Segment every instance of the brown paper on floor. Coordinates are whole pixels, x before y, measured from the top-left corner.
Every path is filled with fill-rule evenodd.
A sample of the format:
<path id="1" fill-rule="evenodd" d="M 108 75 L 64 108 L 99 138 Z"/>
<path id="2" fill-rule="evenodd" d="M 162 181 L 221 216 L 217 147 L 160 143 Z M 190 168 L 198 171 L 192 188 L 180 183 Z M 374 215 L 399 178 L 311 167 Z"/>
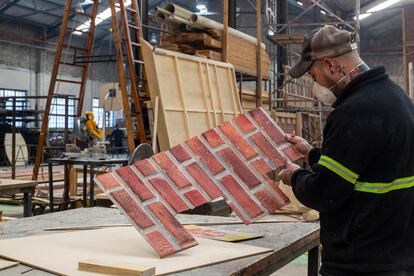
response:
<path id="1" fill-rule="evenodd" d="M 307 221 L 315 221 L 319 219 L 319 212 L 303 205 L 295 196 L 292 190 L 291 186 L 290 186 L 283 184 L 280 180 L 279 185 L 279 187 L 288 197 L 291 203 L 284 207 L 280 209 L 283 211 L 295 213 L 299 213 L 301 214 L 303 219 Z"/>

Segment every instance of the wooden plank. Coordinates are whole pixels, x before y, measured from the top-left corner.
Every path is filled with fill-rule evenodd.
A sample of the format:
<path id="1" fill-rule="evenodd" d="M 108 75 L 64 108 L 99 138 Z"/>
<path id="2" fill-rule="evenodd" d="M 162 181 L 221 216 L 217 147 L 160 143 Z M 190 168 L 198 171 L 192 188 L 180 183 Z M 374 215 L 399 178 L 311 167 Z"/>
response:
<path id="1" fill-rule="evenodd" d="M 4 260 L 2 259 L 0 259 L 0 271 L 3 270 L 16 266 L 20 263 L 17 262 Z"/>
<path id="2" fill-rule="evenodd" d="M 78 269 L 82 271 L 93 272 L 105 274 L 117 275 L 134 276 L 150 276 L 155 275 L 155 267 L 146 265 L 141 265 L 133 263 L 109 263 L 94 259 L 89 259 L 78 262 Z"/>
<path id="3" fill-rule="evenodd" d="M 148 64 L 147 72 L 151 98 L 153 105 L 156 95 L 160 98 L 159 137 L 160 149 L 165 150 L 207 130 L 242 113 L 237 100 L 236 82 L 233 65 L 225 63 L 157 48 L 153 49 L 148 43 L 142 40 L 141 44 L 143 50 L 145 63 Z"/>
<path id="4" fill-rule="evenodd" d="M 240 244 L 217 241 L 209 239 L 198 238 L 199 245 L 168 258 L 160 258 L 137 232 L 133 227 L 124 227 L 120 228 L 110 228 L 86 231 L 77 231 L 46 235 L 0 240 L 0 256 L 5 256 L 10 259 L 18 260 L 22 263 L 54 273 L 68 275 L 95 275 L 88 272 L 78 271 L 78 261 L 87 259 L 91 256 L 103 262 L 112 263 L 136 263 L 155 267 L 158 275 L 167 274 L 197 268 L 222 262 L 272 251 L 271 249 Z M 38 252 L 48 252 L 47 258 Z M 63 262 L 61 256 L 65 257 Z"/>

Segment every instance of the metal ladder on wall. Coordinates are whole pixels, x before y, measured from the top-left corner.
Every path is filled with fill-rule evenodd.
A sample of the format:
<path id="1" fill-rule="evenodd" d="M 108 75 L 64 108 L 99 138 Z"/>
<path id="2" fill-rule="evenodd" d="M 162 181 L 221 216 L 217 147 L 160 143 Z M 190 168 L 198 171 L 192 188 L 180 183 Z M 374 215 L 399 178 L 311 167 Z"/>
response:
<path id="1" fill-rule="evenodd" d="M 99 0 L 94 0 L 91 14 L 80 12 L 75 9 L 72 12 L 72 0 L 66 0 L 65 10 L 60 29 L 58 43 L 54 61 L 47 99 L 45 107 L 33 171 L 33 179 L 37 181 L 40 165 L 42 160 L 44 147 L 48 134 L 48 125 L 51 106 L 53 97 L 57 81 L 80 85 L 79 98 L 76 114 L 77 117 L 81 116 L 83 107 L 89 63 L 77 64 L 73 64 L 61 60 L 63 48 L 68 47 L 78 51 L 83 51 L 85 56 L 90 57 L 92 52 L 94 39 L 95 21 L 98 9 Z M 142 29 L 139 12 L 138 4 L 136 0 L 131 0 L 131 8 L 125 7 L 123 0 L 110 0 L 110 5 L 112 17 L 113 33 L 117 55 L 117 63 L 122 96 L 122 100 L 128 140 L 128 144 L 129 152 L 132 153 L 135 148 L 131 112 L 129 107 L 128 92 L 126 79 L 130 79 L 131 92 L 137 121 L 136 136 L 140 138 L 141 144 L 147 141 L 141 109 L 142 104 L 142 100 L 139 94 L 139 81 L 144 80 L 138 78 L 137 73 L 136 66 L 140 66 L 141 72 L 143 72 L 143 62 L 141 58 L 140 45 L 139 40 L 142 36 Z M 65 36 L 67 32 L 79 31 L 85 33 L 85 31 L 71 28 L 68 27 L 69 19 L 77 15 L 89 17 L 90 21 L 87 40 L 86 47 L 72 46 L 65 43 Z M 75 66 L 82 69 L 82 75 L 79 81 L 58 78 L 58 74 L 60 65 Z M 123 67 L 124 61 L 123 50 L 126 50 L 126 62 L 128 66 L 128 71 Z M 120 10 L 121 28 L 120 30 L 118 22 L 117 9 Z M 128 21 L 128 15 L 127 11 L 131 13 L 131 22 Z M 134 30 L 131 37 L 130 27 Z M 148 91 L 144 82 L 144 91 Z"/>
<path id="2" fill-rule="evenodd" d="M 124 110 L 124 114 L 127 132 L 132 134 L 132 116 L 128 104 L 128 99 L 127 78 L 130 82 L 130 89 L 131 95 L 134 105 L 136 121 L 137 120 L 136 137 L 139 137 L 141 143 L 145 143 L 147 139 L 144 126 L 144 122 L 142 114 L 142 106 L 143 102 L 139 92 L 139 85 L 140 81 L 146 81 L 136 74 L 143 71 L 143 64 L 139 40 L 142 36 L 142 28 L 138 4 L 136 0 L 131 0 L 131 8 L 126 7 L 123 0 L 110 0 L 110 5 L 112 16 L 112 23 L 115 46 L 117 54 L 117 63 Z M 131 154 L 135 147 L 134 139 L 132 135 L 128 135 L 128 146 Z M 119 8 L 120 12 L 121 28 L 118 23 L 117 8 Z M 126 52 L 126 59 L 124 59 L 123 50 Z M 125 69 L 124 62 L 127 66 L 128 70 Z M 146 83 L 144 83 L 143 87 L 146 87 Z M 130 18 L 127 17 L 130 12 Z M 144 91 L 148 91 L 146 88 Z"/>
<path id="3" fill-rule="evenodd" d="M 80 12 L 75 9 L 72 12 L 72 0 L 66 0 L 66 4 L 65 7 L 59 35 L 57 48 L 54 59 L 48 93 L 42 120 L 41 132 L 40 133 L 38 145 L 35 158 L 35 162 L 33 170 L 33 179 L 37 181 L 40 165 L 42 160 L 44 147 L 48 134 L 48 129 L 49 117 L 53 95 L 54 95 L 57 82 L 68 83 L 79 85 L 79 99 L 76 114 L 77 117 L 81 116 L 83 106 L 89 63 L 81 64 L 83 65 L 69 63 L 65 61 L 62 61 L 62 52 L 65 47 L 71 48 L 80 51 L 84 52 L 85 55 L 90 56 L 93 48 L 95 25 L 95 20 L 98 9 L 98 0 L 94 0 L 92 8 L 92 13 L 90 14 L 84 12 Z M 78 32 L 86 33 L 85 31 L 73 29 L 68 27 L 70 16 L 81 16 L 89 18 L 90 22 L 87 39 L 86 47 L 72 46 L 65 43 L 65 36 L 67 32 L 80 31 Z M 60 65 L 69 66 L 75 66 L 82 69 L 81 80 L 59 79 L 58 76 Z"/>

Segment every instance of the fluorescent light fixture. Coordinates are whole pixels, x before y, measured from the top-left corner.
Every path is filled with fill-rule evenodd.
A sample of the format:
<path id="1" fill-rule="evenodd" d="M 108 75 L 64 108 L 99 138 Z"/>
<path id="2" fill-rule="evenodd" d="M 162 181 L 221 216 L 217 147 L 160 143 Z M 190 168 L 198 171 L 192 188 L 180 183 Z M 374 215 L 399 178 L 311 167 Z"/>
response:
<path id="1" fill-rule="evenodd" d="M 370 13 L 363 13 L 359 15 L 359 20 L 362 20 L 370 16 L 372 14 Z M 356 16 L 354 16 L 353 19 L 356 20 Z"/>
<path id="2" fill-rule="evenodd" d="M 202 4 L 198 4 L 196 7 L 197 9 L 201 11 L 202 10 L 206 10 L 207 9 L 206 5 Z"/>
<path id="3" fill-rule="evenodd" d="M 274 34 L 274 31 L 269 29 L 268 31 L 268 35 L 271 36 L 275 35 Z"/>
<path id="4" fill-rule="evenodd" d="M 102 12 L 97 15 L 95 19 L 95 26 L 101 23 L 107 19 L 111 17 L 111 10 L 109 7 Z M 84 23 L 80 25 L 77 27 L 75 28 L 80 31 L 73 31 L 73 34 L 78 35 L 82 35 L 84 31 L 85 32 L 89 30 L 90 24 L 91 21 L 89 20 Z M 124 3 L 125 6 L 129 6 L 131 4 L 131 0 L 125 0 Z M 120 9 L 119 8 L 115 8 L 118 13 Z"/>
<path id="5" fill-rule="evenodd" d="M 319 12 L 323 14 L 326 15 L 326 12 L 323 10 L 322 10 Z"/>
<path id="6" fill-rule="evenodd" d="M 297 4 L 301 6 L 303 6 L 303 3 L 301 1 L 297 1 Z"/>
<path id="7" fill-rule="evenodd" d="M 384 9 L 402 0 L 387 0 L 375 6 L 367 11 L 367 13 L 370 13 L 379 11 Z"/>

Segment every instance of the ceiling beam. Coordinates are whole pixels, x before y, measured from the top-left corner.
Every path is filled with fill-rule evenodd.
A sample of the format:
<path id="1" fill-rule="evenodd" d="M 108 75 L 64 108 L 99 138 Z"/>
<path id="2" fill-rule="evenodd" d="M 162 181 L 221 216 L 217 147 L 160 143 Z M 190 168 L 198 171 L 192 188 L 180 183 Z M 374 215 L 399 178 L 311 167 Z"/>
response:
<path id="1" fill-rule="evenodd" d="M 21 0 L 14 0 L 12 1 L 7 4 L 1 9 L 0 8 L 0 13 L 6 12 L 5 11 L 13 6 Z"/>
<path id="2" fill-rule="evenodd" d="M 30 7 L 29 7 L 22 5 L 17 4 L 13 6 L 20 8 L 28 10 L 32 12 L 33 13 L 27 14 L 19 15 L 20 18 L 21 16 L 26 17 L 32 15 L 39 14 L 43 14 L 54 17 L 61 18 L 62 16 L 63 15 L 59 15 L 52 13 L 47 12 L 50 10 L 60 9 L 60 7 L 55 7 L 51 9 L 44 10 L 38 9 L 36 10 Z"/>
<path id="3" fill-rule="evenodd" d="M 21 23 L 37 27 L 43 28 L 47 28 L 50 26 L 42 23 L 36 22 L 29 20 L 19 18 L 19 17 L 7 15 L 5 14 L 0 14 L 0 23 L 3 22 L 21 22 Z"/>

